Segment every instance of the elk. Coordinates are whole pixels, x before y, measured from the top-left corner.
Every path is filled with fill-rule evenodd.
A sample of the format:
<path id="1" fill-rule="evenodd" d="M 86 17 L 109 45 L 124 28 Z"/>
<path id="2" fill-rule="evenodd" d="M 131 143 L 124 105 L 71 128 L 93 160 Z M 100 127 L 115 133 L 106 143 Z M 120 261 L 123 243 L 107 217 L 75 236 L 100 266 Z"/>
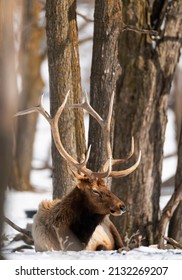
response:
<path id="1" fill-rule="evenodd" d="M 107 119 L 104 121 L 94 109 L 89 104 L 87 95 L 85 95 L 85 102 L 78 104 L 66 104 L 69 93 L 68 91 L 62 104 L 57 111 L 53 119 L 44 109 L 40 102 L 40 105 L 17 113 L 16 116 L 27 114 L 34 112 L 38 112 L 42 114 L 50 124 L 53 139 L 60 154 L 66 161 L 70 167 L 76 182 L 76 185 L 72 191 L 62 199 L 56 199 L 52 201 L 42 201 L 37 212 L 34 216 L 32 230 L 32 235 L 36 251 L 59 250 L 106 250 L 118 249 L 123 246 L 122 240 L 118 232 L 113 223 L 109 220 L 109 215 L 118 216 L 122 215 L 126 210 L 125 204 L 117 197 L 113 194 L 105 182 L 108 177 L 120 177 L 127 176 L 137 168 L 140 162 L 141 156 L 141 150 L 136 162 L 130 167 L 124 170 L 116 171 L 112 171 L 112 166 L 129 159 L 134 154 L 134 142 L 132 138 L 131 150 L 125 159 L 113 159 L 110 138 L 110 127 L 112 115 L 114 97 L 114 93 L 112 94 Z M 94 117 L 101 127 L 103 132 L 107 155 L 107 159 L 103 164 L 102 168 L 98 172 L 94 172 L 86 167 L 89 158 L 90 150 L 90 146 L 82 162 L 75 160 L 64 148 L 59 134 L 58 123 L 64 108 L 80 108 L 84 109 L 93 117 Z"/>

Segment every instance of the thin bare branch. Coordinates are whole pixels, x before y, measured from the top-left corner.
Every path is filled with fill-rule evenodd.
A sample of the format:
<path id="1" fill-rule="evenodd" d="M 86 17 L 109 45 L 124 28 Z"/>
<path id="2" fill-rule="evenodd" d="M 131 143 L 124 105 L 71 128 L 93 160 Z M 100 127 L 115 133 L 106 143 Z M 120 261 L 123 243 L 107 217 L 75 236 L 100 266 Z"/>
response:
<path id="1" fill-rule="evenodd" d="M 91 37 L 82 38 L 84 39 L 79 39 L 79 45 L 83 44 L 89 41 L 92 41 L 93 40 L 93 36 L 89 36 Z"/>
<path id="2" fill-rule="evenodd" d="M 94 20 L 88 17 L 77 11 L 77 15 L 79 16 L 87 22 L 89 22 L 93 23 L 94 21 Z"/>
<path id="3" fill-rule="evenodd" d="M 19 232 L 23 234 L 27 237 L 32 241 L 33 239 L 31 234 L 32 233 L 27 230 L 21 228 L 17 225 L 15 224 L 10 220 L 6 217 L 4 217 L 4 221 L 9 225 Z"/>
<path id="4" fill-rule="evenodd" d="M 158 32 L 159 31 L 151 30 L 152 29 L 139 28 L 135 26 L 131 25 L 128 25 L 123 22 L 122 23 L 121 31 L 123 32 L 126 31 L 130 31 L 140 33 L 147 34 L 151 36 L 157 37 L 159 35 Z"/>

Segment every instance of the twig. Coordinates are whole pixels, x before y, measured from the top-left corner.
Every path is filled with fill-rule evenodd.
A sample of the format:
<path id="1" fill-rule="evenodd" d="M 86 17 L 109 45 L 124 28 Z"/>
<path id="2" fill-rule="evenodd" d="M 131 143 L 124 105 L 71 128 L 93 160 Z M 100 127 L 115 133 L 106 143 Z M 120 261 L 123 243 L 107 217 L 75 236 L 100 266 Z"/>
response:
<path id="1" fill-rule="evenodd" d="M 169 154 L 168 154 L 164 156 L 164 159 L 167 159 L 172 157 L 177 156 L 177 151 L 174 152 Z"/>
<path id="2" fill-rule="evenodd" d="M 79 40 L 79 45 L 83 44 L 89 41 L 92 41 L 93 40 L 93 36 L 89 36 L 91 37 L 87 37 Z"/>
<path id="3" fill-rule="evenodd" d="M 148 34 L 152 36 L 153 36 L 157 37 L 158 35 L 158 31 L 152 30 L 151 29 L 139 28 L 137 27 L 132 25 L 128 25 L 123 22 L 122 25 L 122 32 L 127 31 L 131 31 L 139 33 Z"/>
<path id="4" fill-rule="evenodd" d="M 174 248 L 177 248 L 182 249 L 182 244 L 181 244 L 172 238 L 168 237 L 162 236 L 164 240 L 168 241 Z"/>
<path id="5" fill-rule="evenodd" d="M 84 15 L 79 12 L 77 12 L 77 15 L 84 19 L 85 21 L 89 22 L 93 22 L 94 20 Z"/>
<path id="6" fill-rule="evenodd" d="M 168 179 L 163 182 L 162 183 L 162 187 L 169 187 L 174 185 L 175 181 L 175 175 L 172 176 Z"/>
<path id="7" fill-rule="evenodd" d="M 123 247 L 118 249 L 118 253 L 121 253 L 123 251 L 129 251 L 135 248 L 137 248 L 141 246 L 142 242 L 143 238 L 144 239 L 140 233 L 138 229 L 137 232 L 131 235 L 131 237 L 128 237 L 128 236 L 127 232 L 124 238 L 124 245 Z"/>

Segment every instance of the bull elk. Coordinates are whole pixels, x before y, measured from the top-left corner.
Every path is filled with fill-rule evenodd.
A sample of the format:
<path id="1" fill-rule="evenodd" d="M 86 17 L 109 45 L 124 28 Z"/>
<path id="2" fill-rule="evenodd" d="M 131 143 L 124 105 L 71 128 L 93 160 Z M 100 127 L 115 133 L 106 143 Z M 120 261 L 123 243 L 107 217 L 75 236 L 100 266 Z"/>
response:
<path id="1" fill-rule="evenodd" d="M 46 112 L 41 104 L 30 109 L 17 113 L 18 116 L 34 112 L 38 112 L 42 114 L 50 124 L 54 142 L 61 156 L 65 159 L 72 170 L 76 181 L 76 187 L 66 196 L 62 200 L 58 199 L 51 201 L 44 201 L 40 203 L 39 208 L 33 219 L 32 234 L 36 251 L 59 250 L 102 250 L 100 249 L 108 250 L 117 249 L 123 246 L 122 240 L 116 228 L 109 218 L 110 214 L 116 216 L 122 215 L 126 210 L 125 204 L 110 191 L 109 187 L 105 184 L 105 179 L 109 177 L 119 177 L 126 176 L 135 170 L 139 164 L 141 156 L 140 152 L 136 163 L 127 169 L 119 171 L 113 171 L 112 166 L 129 159 L 134 154 L 134 143 L 132 138 L 131 151 L 125 159 L 113 159 L 110 141 L 110 128 L 113 106 L 114 94 L 112 94 L 107 118 L 105 122 L 89 104 L 87 95 L 85 95 L 85 103 L 67 105 L 68 91 L 62 104 L 57 111 L 53 118 Z M 101 127 L 103 132 L 106 150 L 107 150 L 107 159 L 104 163 L 101 171 L 94 172 L 86 167 L 89 158 L 90 150 L 90 146 L 82 162 L 75 160 L 64 148 L 59 135 L 58 122 L 61 115 L 65 107 L 68 108 L 80 108 L 84 109 L 93 117 L 94 117 Z M 79 173 L 75 173 L 75 168 Z"/>

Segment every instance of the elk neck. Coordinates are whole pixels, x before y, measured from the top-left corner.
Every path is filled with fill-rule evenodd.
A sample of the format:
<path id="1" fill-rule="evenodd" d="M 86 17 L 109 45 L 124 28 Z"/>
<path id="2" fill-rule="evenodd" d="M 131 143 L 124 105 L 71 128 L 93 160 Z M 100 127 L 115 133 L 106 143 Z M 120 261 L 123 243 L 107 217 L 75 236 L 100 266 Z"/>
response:
<path id="1" fill-rule="evenodd" d="M 88 242 L 98 224 L 100 224 L 103 219 L 104 219 L 105 215 L 96 213 L 94 207 L 85 193 L 85 192 L 76 187 L 61 201 L 62 207 L 60 208 L 69 209 L 70 209 L 70 213 L 67 213 L 67 224 L 69 228 L 80 241 L 86 245 Z M 63 213 L 61 210 L 60 214 Z"/>

